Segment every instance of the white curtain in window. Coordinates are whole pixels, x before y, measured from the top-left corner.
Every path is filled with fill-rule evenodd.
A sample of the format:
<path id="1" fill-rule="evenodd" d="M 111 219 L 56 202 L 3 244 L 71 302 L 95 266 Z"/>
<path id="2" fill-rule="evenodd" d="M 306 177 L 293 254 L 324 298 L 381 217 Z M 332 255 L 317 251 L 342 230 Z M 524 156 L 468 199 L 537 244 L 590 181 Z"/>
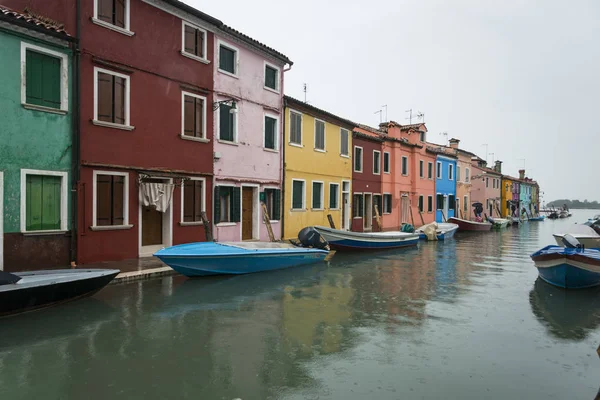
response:
<path id="1" fill-rule="evenodd" d="M 149 182 L 141 183 L 140 188 L 140 202 L 146 207 L 150 206 L 155 207 L 158 212 L 165 212 L 169 207 L 172 200 L 174 189 L 174 185 L 172 184 Z"/>

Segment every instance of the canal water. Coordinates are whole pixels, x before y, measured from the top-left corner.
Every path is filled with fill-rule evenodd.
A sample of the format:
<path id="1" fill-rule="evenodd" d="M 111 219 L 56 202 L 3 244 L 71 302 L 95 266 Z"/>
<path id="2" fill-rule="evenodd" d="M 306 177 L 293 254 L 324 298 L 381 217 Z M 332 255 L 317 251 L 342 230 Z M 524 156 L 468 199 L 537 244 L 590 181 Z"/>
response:
<path id="1" fill-rule="evenodd" d="M 271 273 L 225 278 L 189 280 L 177 277 L 107 287 L 91 298 L 46 310 L 0 320 L 0 399 L 311 399 L 594 399 L 600 386 L 600 359 L 596 351 L 600 343 L 600 290 L 565 292 L 540 282 L 528 254 L 553 241 L 551 233 L 593 215 L 594 211 L 575 211 L 570 219 L 526 224 L 522 227 L 481 234 L 459 234 L 453 241 L 419 244 L 419 249 L 359 255 L 336 254 L 331 262 Z"/>

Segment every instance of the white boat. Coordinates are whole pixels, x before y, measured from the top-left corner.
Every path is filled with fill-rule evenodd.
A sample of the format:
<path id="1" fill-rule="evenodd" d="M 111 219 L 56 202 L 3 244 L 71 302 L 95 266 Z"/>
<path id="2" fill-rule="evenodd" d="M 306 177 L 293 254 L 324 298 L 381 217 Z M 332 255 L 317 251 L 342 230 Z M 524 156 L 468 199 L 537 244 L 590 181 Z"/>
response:
<path id="1" fill-rule="evenodd" d="M 419 240 L 419 234 L 396 231 L 384 232 L 354 232 L 341 230 L 320 226 L 316 226 L 313 228 L 322 235 L 324 239 L 328 242 L 332 249 L 339 250 L 380 250 L 398 248 L 412 246 L 416 246 Z"/>
<path id="2" fill-rule="evenodd" d="M 429 224 L 425 225 L 414 231 L 419 235 L 420 239 L 427 240 L 443 240 L 447 239 L 452 238 L 458 229 L 459 228 L 458 224 L 452 223 L 434 223 Z"/>
<path id="3" fill-rule="evenodd" d="M 567 232 L 561 233 L 557 233 L 553 234 L 554 239 L 559 246 L 564 246 L 564 238 L 566 234 L 570 234 L 586 248 L 600 248 L 600 235 L 592 228 L 586 225 L 582 224 L 576 224 L 569 228 Z"/>

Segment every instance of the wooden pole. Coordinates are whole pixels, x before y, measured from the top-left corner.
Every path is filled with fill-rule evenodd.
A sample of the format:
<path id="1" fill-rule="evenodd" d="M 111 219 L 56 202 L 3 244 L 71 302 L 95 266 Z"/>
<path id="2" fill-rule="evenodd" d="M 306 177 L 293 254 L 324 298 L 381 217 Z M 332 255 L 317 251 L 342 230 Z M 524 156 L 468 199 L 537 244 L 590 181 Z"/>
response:
<path id="1" fill-rule="evenodd" d="M 267 210 L 266 205 L 263 201 L 261 204 L 263 212 L 263 217 L 265 224 L 266 225 L 268 234 L 271 242 L 275 242 L 276 241 L 272 228 L 270 221 L 270 217 Z"/>
<path id="2" fill-rule="evenodd" d="M 419 213 L 422 223 L 423 227 L 425 225 L 423 216 L 422 212 L 419 212 Z"/>
<path id="3" fill-rule="evenodd" d="M 375 214 L 376 216 L 376 221 L 380 232 L 382 230 L 380 216 L 378 208 L 378 205 L 374 205 Z"/>
<path id="4" fill-rule="evenodd" d="M 447 222 L 447 220 L 445 216 L 444 212 L 441 208 L 440 211 L 441 212 L 443 217 L 443 221 Z"/>
<path id="5" fill-rule="evenodd" d="M 203 227 L 205 232 L 206 240 L 210 242 L 214 240 L 212 232 L 212 228 L 207 218 L 206 212 L 202 211 L 201 214 L 202 221 Z"/>
<path id="6" fill-rule="evenodd" d="M 330 226 L 332 229 L 336 229 L 335 224 L 334 222 L 331 214 L 328 214 L 327 216 Z"/>
<path id="7" fill-rule="evenodd" d="M 414 228 L 415 226 L 413 212 L 412 205 L 410 208 L 410 211 L 411 221 Z"/>

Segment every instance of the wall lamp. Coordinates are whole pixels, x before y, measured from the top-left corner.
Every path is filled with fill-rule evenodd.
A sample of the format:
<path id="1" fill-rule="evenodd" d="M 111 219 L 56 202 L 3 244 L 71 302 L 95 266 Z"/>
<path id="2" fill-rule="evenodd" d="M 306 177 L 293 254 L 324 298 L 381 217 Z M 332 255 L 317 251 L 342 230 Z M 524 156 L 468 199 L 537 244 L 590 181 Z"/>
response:
<path id="1" fill-rule="evenodd" d="M 230 112 L 231 114 L 237 113 L 237 105 L 236 100 L 232 99 L 227 99 L 229 100 L 225 100 L 214 102 L 213 105 L 213 111 L 215 111 L 219 109 L 222 104 L 228 105 L 231 107 Z"/>

